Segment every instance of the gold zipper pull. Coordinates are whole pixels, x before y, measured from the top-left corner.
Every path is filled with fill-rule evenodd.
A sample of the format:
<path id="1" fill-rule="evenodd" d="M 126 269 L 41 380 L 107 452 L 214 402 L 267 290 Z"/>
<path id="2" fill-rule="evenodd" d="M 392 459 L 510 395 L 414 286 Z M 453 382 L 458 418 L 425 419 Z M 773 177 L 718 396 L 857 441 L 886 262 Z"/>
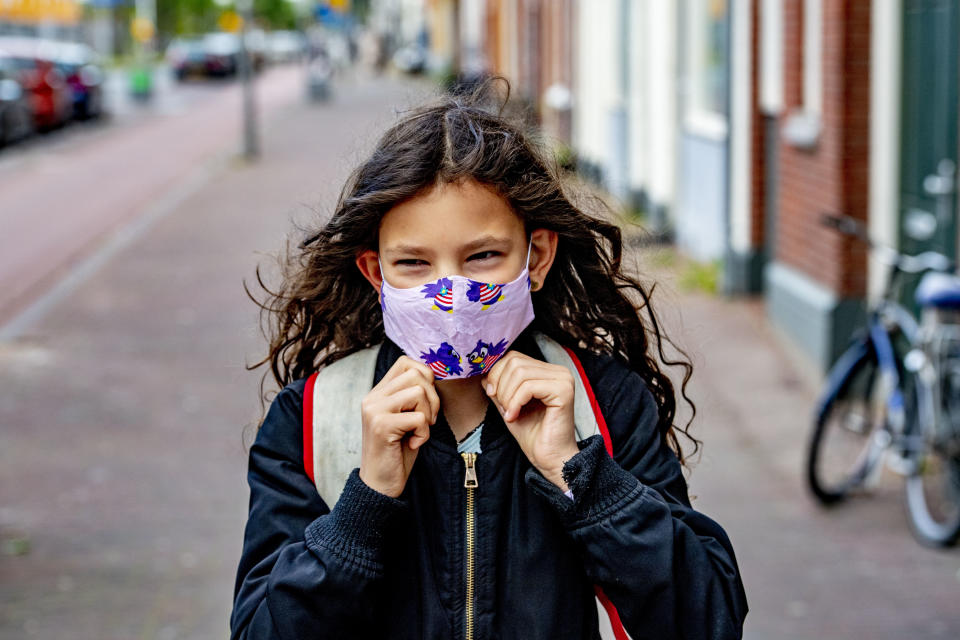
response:
<path id="1" fill-rule="evenodd" d="M 461 453 L 462 456 L 465 462 L 465 477 L 464 486 L 467 488 L 478 488 L 478 481 L 475 467 L 476 453 Z"/>

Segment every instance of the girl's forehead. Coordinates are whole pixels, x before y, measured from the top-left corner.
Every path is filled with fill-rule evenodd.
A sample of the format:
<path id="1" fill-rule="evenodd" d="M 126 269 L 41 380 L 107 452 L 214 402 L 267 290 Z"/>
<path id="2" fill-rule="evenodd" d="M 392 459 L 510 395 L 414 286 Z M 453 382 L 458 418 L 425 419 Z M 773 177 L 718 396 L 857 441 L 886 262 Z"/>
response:
<path id="1" fill-rule="evenodd" d="M 402 245 L 435 247 L 463 243 L 484 236 L 514 239 L 524 234 L 523 222 L 504 198 L 491 189 L 472 181 L 459 183 L 441 184 L 424 193 L 395 206 L 386 213 L 381 221 L 379 237 L 381 249 Z"/>

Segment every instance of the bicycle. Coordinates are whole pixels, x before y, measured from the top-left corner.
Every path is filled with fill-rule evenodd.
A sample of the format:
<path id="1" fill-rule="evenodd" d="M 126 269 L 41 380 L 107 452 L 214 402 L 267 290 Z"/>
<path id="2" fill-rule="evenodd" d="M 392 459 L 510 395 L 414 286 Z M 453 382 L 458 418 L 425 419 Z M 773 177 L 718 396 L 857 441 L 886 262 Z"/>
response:
<path id="1" fill-rule="evenodd" d="M 882 298 L 868 309 L 866 326 L 854 333 L 846 350 L 832 366 L 816 406 L 814 427 L 807 450 L 807 481 L 812 493 L 823 505 L 837 504 L 853 492 L 875 487 L 884 466 L 905 477 L 906 504 L 912 531 L 919 542 L 929 546 L 952 546 L 960 536 L 960 278 L 954 272 L 956 264 L 941 253 L 927 251 L 911 257 L 872 241 L 861 223 L 850 217 L 824 214 L 823 223 L 866 243 L 890 269 Z M 915 296 L 921 311 L 919 321 L 898 301 L 905 275 L 922 274 Z M 833 470 L 833 462 L 838 461 L 839 471 Z"/>

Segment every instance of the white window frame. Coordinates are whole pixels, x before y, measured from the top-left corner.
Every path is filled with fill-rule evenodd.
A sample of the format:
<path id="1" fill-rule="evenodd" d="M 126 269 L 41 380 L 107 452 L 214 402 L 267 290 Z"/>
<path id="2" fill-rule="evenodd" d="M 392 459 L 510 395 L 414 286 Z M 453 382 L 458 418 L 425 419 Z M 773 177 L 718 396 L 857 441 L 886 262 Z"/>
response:
<path id="1" fill-rule="evenodd" d="M 722 141 L 727 138 L 729 130 L 728 115 L 708 108 L 704 105 L 701 92 L 704 80 L 703 52 L 706 47 L 704 25 L 707 19 L 706 4 L 712 0 L 685 0 L 684 23 L 684 37 L 682 41 L 686 44 L 686 54 L 684 58 L 684 107 L 683 124 L 686 132 L 712 140 Z M 725 0 L 728 21 L 730 18 L 730 2 Z M 730 62 L 728 50 L 726 63 L 729 69 Z"/>
<path id="2" fill-rule="evenodd" d="M 786 142 L 798 148 L 812 149 L 818 142 L 822 127 L 823 76 L 822 71 L 823 60 L 822 55 L 823 0 L 803 0 L 803 71 L 802 76 L 803 102 L 800 108 L 792 110 L 787 117 L 783 129 L 783 136 Z"/>

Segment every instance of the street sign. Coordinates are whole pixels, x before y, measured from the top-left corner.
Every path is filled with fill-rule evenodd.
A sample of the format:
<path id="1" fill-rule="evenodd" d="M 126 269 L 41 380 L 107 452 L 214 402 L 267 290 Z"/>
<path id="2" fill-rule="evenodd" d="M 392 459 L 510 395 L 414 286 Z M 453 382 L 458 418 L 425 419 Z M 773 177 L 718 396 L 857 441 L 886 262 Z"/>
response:
<path id="1" fill-rule="evenodd" d="M 237 12 L 228 9 L 221 14 L 218 20 L 218 25 L 221 30 L 235 33 L 240 32 L 243 26 L 243 19 Z"/>
<path id="2" fill-rule="evenodd" d="M 145 18 L 137 17 L 131 21 L 130 31 L 132 36 L 137 42 L 146 43 L 152 39 L 155 33 L 155 28 L 153 22 L 150 20 Z"/>

